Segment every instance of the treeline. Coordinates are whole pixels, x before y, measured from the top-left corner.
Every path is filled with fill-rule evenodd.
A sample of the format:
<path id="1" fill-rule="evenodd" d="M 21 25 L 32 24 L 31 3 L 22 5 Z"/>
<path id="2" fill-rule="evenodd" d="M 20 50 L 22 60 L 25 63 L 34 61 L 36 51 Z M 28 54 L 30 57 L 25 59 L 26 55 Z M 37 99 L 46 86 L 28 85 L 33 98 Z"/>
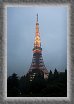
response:
<path id="1" fill-rule="evenodd" d="M 53 74 L 51 70 L 50 69 L 49 75 L 47 80 L 46 80 L 42 77 L 44 76 L 38 75 L 32 80 L 34 81 L 29 81 L 28 77 L 24 75 L 25 76 L 20 77 L 15 73 L 14 73 L 10 76 L 8 77 L 7 82 L 7 96 L 10 97 L 67 97 L 67 70 L 64 71 L 66 72 L 58 72 L 56 68 L 54 71 L 54 72 Z"/>

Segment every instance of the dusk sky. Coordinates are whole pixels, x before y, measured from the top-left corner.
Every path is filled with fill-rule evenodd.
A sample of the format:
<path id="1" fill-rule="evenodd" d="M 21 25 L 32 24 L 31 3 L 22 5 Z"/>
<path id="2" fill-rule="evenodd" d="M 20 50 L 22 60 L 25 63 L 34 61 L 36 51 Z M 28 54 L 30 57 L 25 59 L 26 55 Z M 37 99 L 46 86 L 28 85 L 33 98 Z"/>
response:
<path id="1" fill-rule="evenodd" d="M 8 7 L 7 10 L 7 67 L 8 75 L 10 75 L 15 72 L 16 73 L 20 76 L 21 76 L 27 73 L 30 67 L 32 60 L 33 53 L 32 50 L 34 46 L 35 31 L 36 21 L 36 16 L 38 12 L 39 29 L 41 41 L 42 53 L 43 59 L 46 67 L 48 71 L 52 70 L 52 72 L 55 68 L 59 71 L 64 71 L 67 67 L 67 7 L 61 6 L 43 6 L 45 7 L 37 6 L 28 6 L 24 7 Z"/>

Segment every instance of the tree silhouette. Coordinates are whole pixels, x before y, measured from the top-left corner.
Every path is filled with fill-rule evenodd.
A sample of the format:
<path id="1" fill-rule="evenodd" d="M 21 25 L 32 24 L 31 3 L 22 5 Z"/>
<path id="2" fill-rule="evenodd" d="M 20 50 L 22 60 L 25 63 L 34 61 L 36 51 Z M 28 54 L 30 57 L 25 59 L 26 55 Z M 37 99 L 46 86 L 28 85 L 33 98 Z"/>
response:
<path id="1" fill-rule="evenodd" d="M 7 96 L 13 96 L 11 97 L 18 96 L 20 94 L 19 85 L 19 79 L 16 73 L 13 73 L 12 76 L 9 76 L 7 82 Z"/>
<path id="2" fill-rule="evenodd" d="M 21 77 L 19 81 L 20 94 L 21 97 L 21 93 L 23 95 L 24 94 L 26 89 L 25 90 L 26 86 L 26 79 L 25 75 Z"/>
<path id="3" fill-rule="evenodd" d="M 56 68 L 55 67 L 54 74 L 54 78 L 57 78 L 58 76 L 58 72 Z"/>
<path id="4" fill-rule="evenodd" d="M 25 76 L 18 77 L 16 73 L 14 73 L 10 76 L 8 77 L 7 82 L 7 96 L 10 97 L 22 97 L 20 96 L 25 97 L 67 97 L 67 71 L 65 68 L 65 72 L 58 72 L 56 68 L 55 69 L 53 74 L 51 70 L 50 69 L 49 75 L 47 80 L 44 79 L 43 74 L 39 73 L 37 73 L 32 81 L 30 81 L 30 79 L 28 75 L 23 75 Z"/>

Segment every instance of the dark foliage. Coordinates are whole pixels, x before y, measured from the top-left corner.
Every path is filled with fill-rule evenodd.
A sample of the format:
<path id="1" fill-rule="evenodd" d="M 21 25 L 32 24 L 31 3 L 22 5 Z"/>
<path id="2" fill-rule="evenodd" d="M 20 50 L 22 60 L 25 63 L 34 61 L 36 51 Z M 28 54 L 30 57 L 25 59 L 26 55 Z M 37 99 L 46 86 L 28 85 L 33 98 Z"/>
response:
<path id="1" fill-rule="evenodd" d="M 67 70 L 64 71 L 66 72 L 58 72 L 56 68 L 54 71 L 54 72 L 53 74 L 51 70 L 50 70 L 48 79 L 46 80 L 42 77 L 44 76 L 39 75 L 35 76 L 36 77 L 32 80 L 34 81 L 30 81 L 28 77 L 26 76 L 25 75 L 20 78 L 16 75 L 18 74 L 13 73 L 11 77 L 10 75 L 7 80 L 7 96 L 10 97 L 67 97 Z"/>
<path id="2" fill-rule="evenodd" d="M 18 74 L 13 73 L 11 77 L 10 75 L 7 80 L 7 96 L 13 96 L 11 97 L 19 96 L 20 91 L 19 88 L 19 81 L 20 81 L 17 75 Z"/>

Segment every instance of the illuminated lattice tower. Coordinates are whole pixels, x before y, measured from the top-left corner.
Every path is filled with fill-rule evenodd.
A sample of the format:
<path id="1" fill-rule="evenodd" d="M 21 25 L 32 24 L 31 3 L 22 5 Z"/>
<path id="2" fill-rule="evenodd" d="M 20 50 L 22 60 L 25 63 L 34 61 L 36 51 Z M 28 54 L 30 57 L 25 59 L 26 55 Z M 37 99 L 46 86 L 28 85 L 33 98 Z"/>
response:
<path id="1" fill-rule="evenodd" d="M 30 81 L 32 81 L 36 74 L 40 74 L 43 75 L 44 79 L 47 79 L 48 77 L 48 71 L 45 66 L 43 61 L 42 54 L 41 41 L 40 42 L 39 28 L 38 17 L 38 13 L 37 15 L 36 26 L 36 33 L 34 43 L 33 53 L 33 57 L 32 62 L 30 68 L 28 72 L 28 74 L 30 77 Z"/>

